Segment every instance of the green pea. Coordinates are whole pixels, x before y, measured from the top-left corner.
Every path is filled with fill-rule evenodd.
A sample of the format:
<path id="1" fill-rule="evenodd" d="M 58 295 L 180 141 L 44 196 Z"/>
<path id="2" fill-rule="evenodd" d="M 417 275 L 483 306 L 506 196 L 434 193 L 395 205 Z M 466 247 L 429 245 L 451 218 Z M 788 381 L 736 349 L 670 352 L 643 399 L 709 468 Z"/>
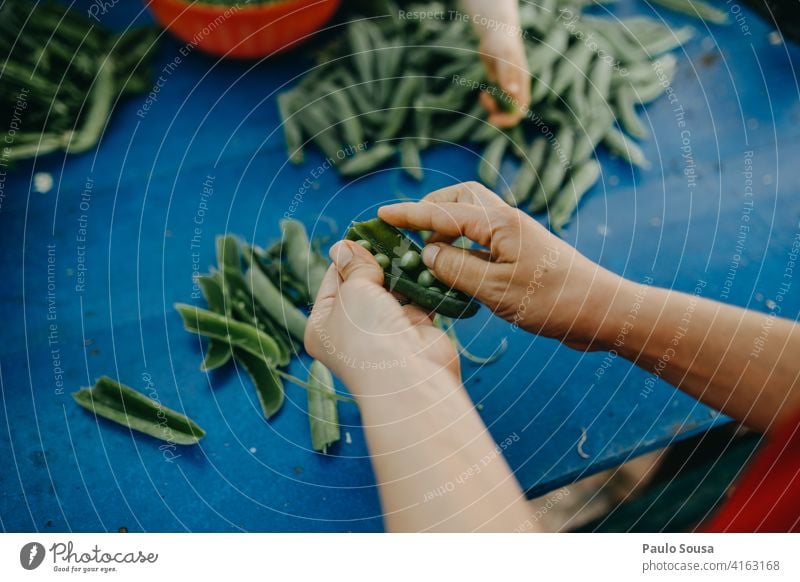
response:
<path id="1" fill-rule="evenodd" d="M 370 252 L 372 252 L 373 248 L 371 243 L 367 240 L 361 239 L 362 240 L 357 240 L 356 243 L 363 247 L 365 249 Z"/>
<path id="2" fill-rule="evenodd" d="M 426 269 L 420 273 L 417 279 L 418 284 L 424 287 L 430 288 L 435 282 L 435 278 L 430 270 Z"/>
<path id="3" fill-rule="evenodd" d="M 409 250 L 403 254 L 400 260 L 400 264 L 401 268 L 408 270 L 413 270 L 417 268 L 421 263 L 421 257 L 418 252 L 413 250 Z"/>
<path id="4" fill-rule="evenodd" d="M 391 261 L 388 256 L 382 253 L 378 253 L 374 255 L 376 261 L 383 269 L 387 269 L 391 265 Z"/>

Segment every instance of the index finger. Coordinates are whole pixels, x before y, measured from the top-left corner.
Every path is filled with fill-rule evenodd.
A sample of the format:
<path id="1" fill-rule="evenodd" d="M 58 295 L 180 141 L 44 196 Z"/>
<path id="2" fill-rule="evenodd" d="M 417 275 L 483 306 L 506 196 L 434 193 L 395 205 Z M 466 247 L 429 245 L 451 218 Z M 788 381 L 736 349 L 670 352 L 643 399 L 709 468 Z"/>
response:
<path id="1" fill-rule="evenodd" d="M 493 227 L 493 217 L 496 213 L 484 207 L 474 205 L 454 203 L 435 203 L 424 200 L 419 202 L 402 203 L 381 207 L 377 213 L 382 219 L 398 228 L 406 228 L 414 230 L 431 230 L 441 235 L 449 237 L 465 236 L 471 240 L 491 250 L 491 243 Z"/>
<path id="2" fill-rule="evenodd" d="M 469 182 L 464 182 L 433 191 L 422 198 L 422 201 L 440 203 L 455 203 L 470 204 L 482 206 L 491 206 L 506 205 L 506 203 L 497 195 L 478 182 L 473 181 Z"/>

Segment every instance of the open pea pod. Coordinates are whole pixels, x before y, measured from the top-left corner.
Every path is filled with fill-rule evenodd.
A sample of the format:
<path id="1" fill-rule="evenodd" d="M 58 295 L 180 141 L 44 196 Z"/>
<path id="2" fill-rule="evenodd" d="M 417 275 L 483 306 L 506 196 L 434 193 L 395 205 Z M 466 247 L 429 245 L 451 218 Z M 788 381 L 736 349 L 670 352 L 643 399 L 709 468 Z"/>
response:
<path id="1" fill-rule="evenodd" d="M 176 444 L 185 445 L 197 444 L 205 435 L 205 431 L 189 418 L 166 407 L 129 387 L 119 383 L 108 377 L 101 376 L 93 388 L 85 387 L 71 395 L 77 404 L 99 416 L 161 440 Z"/>
<path id="2" fill-rule="evenodd" d="M 452 318 L 466 318 L 475 315 L 479 307 L 478 303 L 462 292 L 448 288 L 436 279 L 421 261 L 421 249 L 419 245 L 396 228 L 378 218 L 367 221 L 352 223 L 346 234 L 346 238 L 357 242 L 372 253 L 379 264 L 384 270 L 384 285 L 392 291 L 396 291 L 424 309 Z"/>

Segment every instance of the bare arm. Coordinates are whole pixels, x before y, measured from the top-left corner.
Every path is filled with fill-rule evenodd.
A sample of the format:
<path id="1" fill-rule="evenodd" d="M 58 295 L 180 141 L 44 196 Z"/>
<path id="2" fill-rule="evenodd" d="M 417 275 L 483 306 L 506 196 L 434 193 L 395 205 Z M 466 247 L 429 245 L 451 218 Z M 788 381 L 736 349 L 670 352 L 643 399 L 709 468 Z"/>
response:
<path id="1" fill-rule="evenodd" d="M 459 358 L 450 341 L 417 306 L 403 306 L 382 287 L 383 272 L 369 252 L 351 241 L 342 241 L 330 252 L 335 264 L 325 276 L 307 326 L 305 344 L 308 352 L 328 366 L 348 387 L 359 403 L 366 438 L 377 478 L 387 528 L 391 531 L 513 531 L 531 516 L 522 491 L 497 446 L 478 415 L 460 380 Z"/>
<path id="2" fill-rule="evenodd" d="M 434 243 L 426 246 L 422 259 L 441 281 L 474 295 L 502 317 L 534 333 L 557 338 L 576 348 L 613 350 L 651 371 L 698 399 L 759 430 L 767 431 L 800 405 L 800 328 L 794 322 L 726 305 L 691 295 L 632 283 L 596 265 L 520 211 L 513 209 L 478 183 L 466 183 L 434 192 L 418 203 L 404 203 L 382 208 L 379 215 L 396 226 L 435 231 Z M 488 260 L 447 244 L 461 234 L 490 249 Z"/>
<path id="3" fill-rule="evenodd" d="M 693 295 L 656 288 L 643 289 L 626 281 L 609 305 L 607 318 L 599 334 L 604 349 L 615 349 L 623 356 L 707 404 L 761 431 L 766 431 L 780 423 L 784 416 L 800 406 L 800 326 L 788 320 L 727 305 L 700 297 L 704 283 L 699 283 Z M 635 317 L 630 317 L 637 304 L 641 305 Z"/>

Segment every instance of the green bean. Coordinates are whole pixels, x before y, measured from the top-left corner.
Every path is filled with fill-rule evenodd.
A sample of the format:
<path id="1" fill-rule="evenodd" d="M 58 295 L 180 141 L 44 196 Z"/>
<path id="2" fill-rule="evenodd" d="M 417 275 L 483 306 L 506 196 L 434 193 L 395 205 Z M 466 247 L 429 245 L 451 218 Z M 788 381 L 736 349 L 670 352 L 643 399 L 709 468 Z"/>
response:
<path id="1" fill-rule="evenodd" d="M 386 143 L 379 143 L 374 145 L 366 151 L 356 154 L 340 163 L 338 167 L 341 174 L 345 176 L 354 176 L 361 175 L 370 171 L 383 163 L 396 154 L 396 148 Z"/>
<path id="2" fill-rule="evenodd" d="M 584 16 L 582 19 L 584 25 L 588 26 L 604 39 L 613 52 L 614 57 L 619 61 L 624 63 L 639 62 L 649 59 L 648 55 L 636 38 L 635 43 L 630 41 L 630 35 L 626 35 L 623 25 L 618 22 L 594 17 Z"/>
<path id="3" fill-rule="evenodd" d="M 729 21 L 727 13 L 707 3 L 700 0 L 653 0 L 655 3 L 674 11 L 679 12 L 693 16 L 702 20 L 718 24 L 725 24 Z"/>
<path id="4" fill-rule="evenodd" d="M 401 164 L 405 172 L 415 179 L 418 180 L 422 180 L 423 174 L 418 148 L 414 141 L 410 139 L 404 139 L 400 146 Z"/>
<path id="5" fill-rule="evenodd" d="M 557 193 L 569 169 L 575 143 L 575 133 L 570 129 L 565 127 L 560 130 L 556 136 L 556 144 L 552 149 L 543 170 L 538 187 L 532 198 L 529 209 L 532 213 L 540 212 L 546 208 L 549 202 Z"/>
<path id="6" fill-rule="evenodd" d="M 688 26 L 677 29 L 669 29 L 669 33 L 660 38 L 643 44 L 644 48 L 650 56 L 657 56 L 684 45 L 689 40 L 694 37 L 694 29 Z"/>
<path id="7" fill-rule="evenodd" d="M 539 176 L 539 170 L 543 163 L 548 144 L 544 137 L 539 137 L 533 141 L 528 151 L 527 156 L 522 162 L 509 191 L 507 193 L 506 200 L 510 205 L 518 206 L 528 200 Z"/>
<path id="8" fill-rule="evenodd" d="M 280 358 L 279 348 L 273 338 L 265 334 L 253 326 L 210 311 L 193 306 L 179 303 L 174 305 L 183 318 L 185 328 L 189 331 L 207 337 L 228 342 L 233 347 L 242 349 L 269 362 L 273 366 L 278 365 Z"/>
<path id="9" fill-rule="evenodd" d="M 500 169 L 501 163 L 509 142 L 505 134 L 501 133 L 491 140 L 484 150 L 479 167 L 479 176 L 484 183 L 491 188 L 495 187 L 500 175 Z"/>
<path id="10" fill-rule="evenodd" d="M 351 73 L 346 69 L 339 69 L 335 75 L 340 78 L 346 92 L 353 102 L 360 115 L 359 119 L 364 121 L 372 125 L 378 125 L 384 117 L 384 111 L 378 109 L 370 100 L 365 92 L 363 83 L 359 83 Z"/>
<path id="11" fill-rule="evenodd" d="M 308 384 L 318 389 L 307 391 L 308 412 L 312 449 L 326 454 L 328 447 L 340 440 L 340 434 L 337 401 L 331 396 L 335 395 L 333 379 L 330 371 L 321 362 L 314 360 L 309 368 Z"/>
<path id="12" fill-rule="evenodd" d="M 563 228 L 570 220 L 583 195 L 598 181 L 601 169 L 599 164 L 594 160 L 587 160 L 573 172 L 564 187 L 555 198 L 549 209 L 549 221 L 551 228 L 559 234 Z"/>
<path id="13" fill-rule="evenodd" d="M 240 348 L 236 348 L 235 355 L 237 362 L 241 363 L 251 378 L 256 389 L 256 393 L 265 418 L 269 419 L 280 410 L 284 401 L 284 392 L 283 383 L 277 373 L 273 364 Z"/>
<path id="14" fill-rule="evenodd" d="M 604 136 L 603 143 L 608 147 L 610 151 L 626 160 L 630 163 L 644 169 L 649 169 L 651 165 L 638 145 L 633 142 L 622 133 L 613 127 Z"/>
<path id="15" fill-rule="evenodd" d="M 469 296 L 457 291 L 450 295 L 445 295 L 445 289 L 437 288 L 435 280 L 431 281 L 431 286 L 425 285 L 427 276 L 423 275 L 428 270 L 420 263 L 416 269 L 397 269 L 392 258 L 399 259 L 410 250 L 420 254 L 422 250 L 416 242 L 405 236 L 402 232 L 378 218 L 369 221 L 353 223 L 346 233 L 346 238 L 353 241 L 366 240 L 370 241 L 377 261 L 378 255 L 384 255 L 386 260 L 381 260 L 384 271 L 384 284 L 389 290 L 396 291 L 424 309 L 452 317 L 470 317 L 478 311 L 478 305 Z"/>
<path id="16" fill-rule="evenodd" d="M 641 139 L 645 138 L 650 134 L 639 118 L 634 108 L 634 101 L 633 90 L 629 87 L 622 87 L 617 91 L 616 98 L 616 112 L 622 126 L 628 133 L 634 137 Z"/>
<path id="17" fill-rule="evenodd" d="M 585 76 L 585 72 L 592 58 L 593 54 L 588 45 L 582 42 L 576 42 L 565 52 L 563 58 L 557 66 L 552 87 L 552 94 L 561 95 L 579 76 Z"/>
<path id="18" fill-rule="evenodd" d="M 282 239 L 282 251 L 286 258 L 286 263 L 289 273 L 304 286 L 305 293 L 313 304 L 328 268 L 328 262 L 319 254 L 312 249 L 305 227 L 298 220 L 288 219 L 281 221 Z"/>
<path id="19" fill-rule="evenodd" d="M 304 159 L 302 133 L 297 121 L 294 117 L 294 109 L 291 102 L 292 102 L 293 93 L 286 92 L 278 95 L 277 100 L 286 147 L 287 154 L 290 160 L 295 163 L 302 163 Z"/>
<path id="20" fill-rule="evenodd" d="M 77 404 L 97 415 L 137 431 L 161 440 L 180 445 L 196 445 L 205 435 L 205 431 L 188 417 L 164 406 L 158 401 L 151 399 L 127 386 L 103 375 L 96 382 L 93 388 L 86 387 L 71 395 Z"/>
<path id="21" fill-rule="evenodd" d="M 416 142 L 413 147 L 417 152 L 417 158 L 419 149 L 423 149 L 429 146 L 432 129 L 432 119 L 434 110 L 426 104 L 425 96 L 420 96 L 414 102 L 414 121 L 416 136 Z M 413 155 L 413 151 L 404 152 L 401 146 L 401 158 L 404 158 L 407 153 Z M 422 173 L 421 168 L 418 173 L 421 179 Z M 411 175 L 416 177 L 416 173 Z"/>

